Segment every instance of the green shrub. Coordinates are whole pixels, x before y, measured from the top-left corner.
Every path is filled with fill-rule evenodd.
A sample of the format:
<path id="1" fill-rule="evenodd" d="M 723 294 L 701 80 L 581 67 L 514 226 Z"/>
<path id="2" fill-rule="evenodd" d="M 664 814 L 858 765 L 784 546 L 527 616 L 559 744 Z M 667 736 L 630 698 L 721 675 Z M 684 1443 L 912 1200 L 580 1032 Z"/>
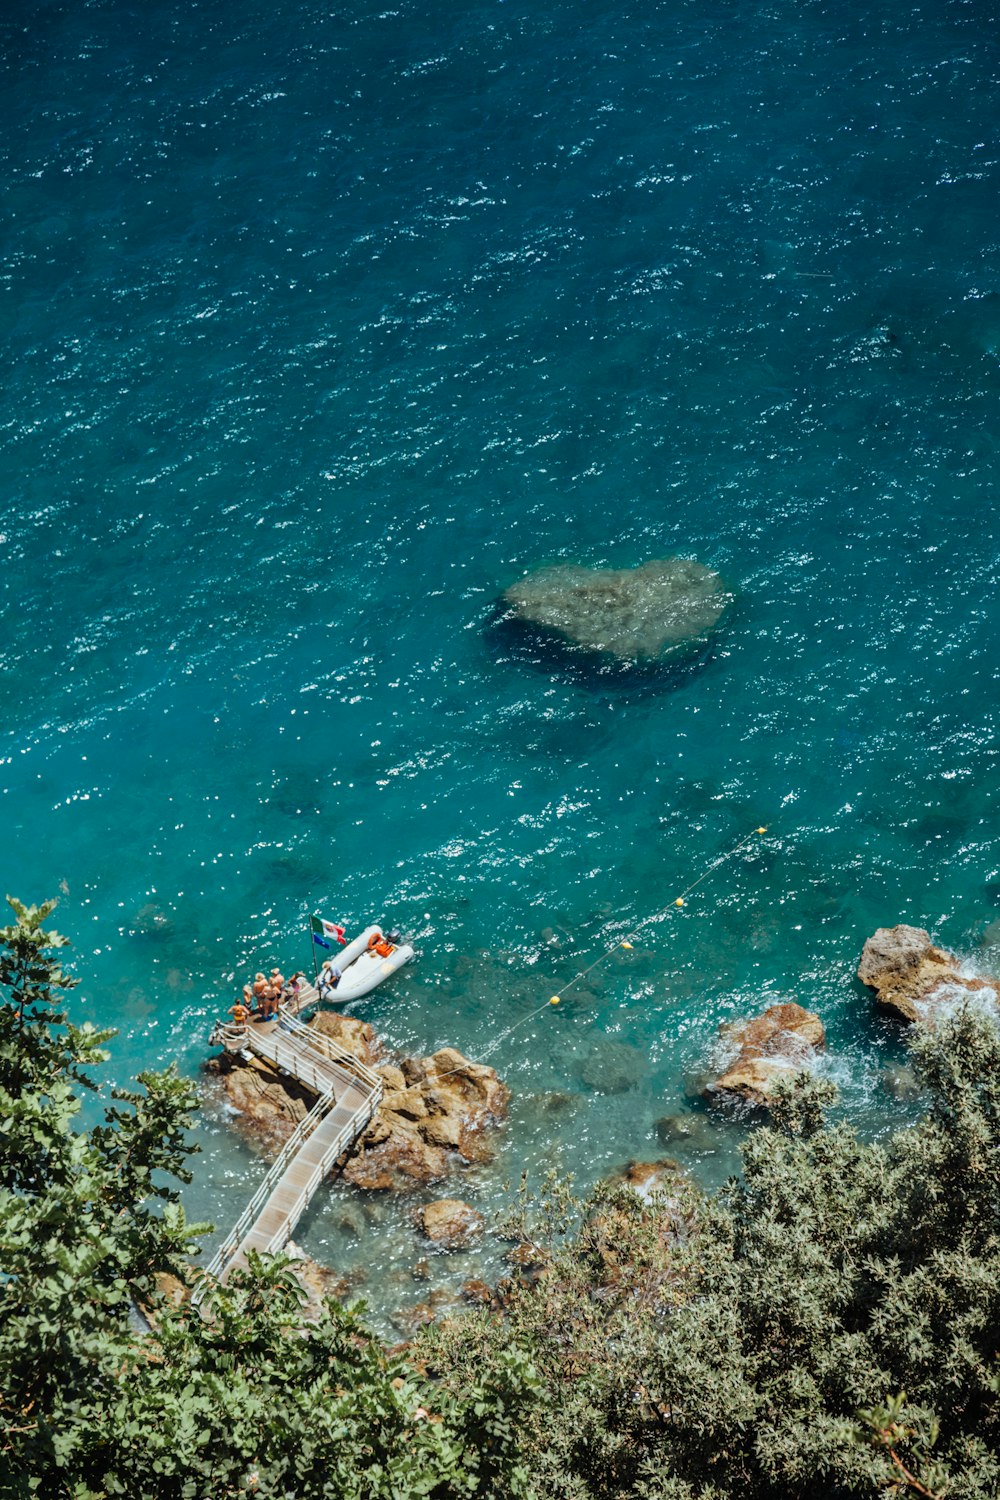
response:
<path id="1" fill-rule="evenodd" d="M 769 1127 L 751 1132 L 743 1151 L 743 1174 L 714 1199 L 698 1202 L 683 1193 L 647 1211 L 632 1194 L 602 1192 L 582 1209 L 582 1228 L 568 1244 L 554 1235 L 549 1262 L 536 1284 L 513 1286 L 502 1314 L 483 1310 L 422 1334 L 428 1367 L 457 1388 L 470 1369 L 484 1370 L 511 1343 L 527 1351 L 542 1381 L 542 1399 L 525 1424 L 525 1457 L 540 1496 L 704 1500 L 810 1500 L 903 1493 L 994 1500 L 1000 1492 L 997 1354 L 1000 1342 L 1000 1042 L 995 1023 L 967 1009 L 937 1030 L 914 1034 L 913 1053 L 931 1098 L 930 1112 L 916 1127 L 864 1144 L 848 1124 L 823 1125 L 833 1089 L 805 1075 L 786 1088 Z"/>

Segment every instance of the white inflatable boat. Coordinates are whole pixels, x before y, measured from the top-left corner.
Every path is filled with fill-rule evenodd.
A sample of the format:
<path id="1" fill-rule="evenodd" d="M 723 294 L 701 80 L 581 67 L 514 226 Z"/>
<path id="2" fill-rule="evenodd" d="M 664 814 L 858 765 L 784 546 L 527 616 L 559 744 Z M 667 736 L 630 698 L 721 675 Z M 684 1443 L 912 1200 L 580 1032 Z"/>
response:
<path id="1" fill-rule="evenodd" d="M 407 943 L 389 944 L 380 926 L 373 925 L 368 927 L 334 956 L 324 962 L 319 974 L 318 993 L 321 1001 L 337 1005 L 360 998 L 370 992 L 414 957 L 414 949 Z M 377 953 L 372 941 L 391 947 L 387 956 Z"/>

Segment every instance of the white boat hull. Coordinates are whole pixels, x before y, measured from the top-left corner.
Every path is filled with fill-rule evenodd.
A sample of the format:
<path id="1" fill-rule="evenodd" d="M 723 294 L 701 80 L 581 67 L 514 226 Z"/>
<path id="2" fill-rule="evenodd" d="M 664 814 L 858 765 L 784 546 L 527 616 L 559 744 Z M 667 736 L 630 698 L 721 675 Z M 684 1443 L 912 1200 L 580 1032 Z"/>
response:
<path id="1" fill-rule="evenodd" d="M 414 949 L 408 944 L 398 944 L 388 957 L 383 958 L 368 947 L 372 936 L 383 937 L 383 932 L 379 926 L 372 924 L 331 959 L 324 962 L 324 969 L 329 964 L 341 970 L 341 978 L 334 989 L 321 989 L 321 999 L 336 1006 L 354 1000 L 369 993 L 414 957 Z"/>

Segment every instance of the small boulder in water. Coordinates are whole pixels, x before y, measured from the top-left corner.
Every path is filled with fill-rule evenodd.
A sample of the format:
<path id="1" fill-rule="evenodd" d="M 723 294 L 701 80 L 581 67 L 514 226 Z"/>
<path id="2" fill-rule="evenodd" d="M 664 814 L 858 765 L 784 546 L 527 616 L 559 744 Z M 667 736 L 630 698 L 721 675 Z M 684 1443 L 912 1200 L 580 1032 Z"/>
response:
<path id="1" fill-rule="evenodd" d="M 893 1099 L 903 1102 L 910 1102 L 919 1098 L 921 1094 L 921 1087 L 919 1079 L 911 1068 L 903 1066 L 897 1066 L 885 1070 L 882 1075 L 881 1082 L 884 1089 Z"/>
<path id="2" fill-rule="evenodd" d="M 623 1169 L 608 1179 L 612 1185 L 625 1187 L 632 1191 L 643 1203 L 648 1204 L 676 1192 L 685 1175 L 677 1162 L 671 1159 L 662 1159 L 652 1162 L 632 1161 Z"/>
<path id="3" fill-rule="evenodd" d="M 865 943 L 857 973 L 859 979 L 875 991 L 878 1004 L 910 1022 L 929 1021 L 943 1002 L 963 997 L 963 992 L 991 991 L 987 999 L 996 999 L 997 985 L 995 981 L 963 975 L 956 955 L 934 946 L 927 931 L 903 924 L 890 928 L 880 928 Z"/>
<path id="4" fill-rule="evenodd" d="M 688 1112 L 661 1117 L 656 1121 L 655 1128 L 658 1139 L 663 1146 L 688 1151 L 714 1151 L 718 1144 L 717 1129 L 705 1115 Z"/>
<path id="5" fill-rule="evenodd" d="M 460 1200 L 442 1199 L 425 1205 L 420 1214 L 420 1222 L 424 1233 L 428 1239 L 445 1249 L 464 1249 L 482 1234 L 485 1224 L 483 1217 L 469 1205 Z"/>
<path id="6" fill-rule="evenodd" d="M 615 569 L 562 564 L 542 568 L 510 586 L 502 597 L 511 610 L 509 618 L 554 634 L 570 647 L 630 664 L 658 664 L 684 654 L 703 641 L 719 621 L 731 599 L 718 574 L 696 561 L 675 557 L 651 560 L 633 568 Z"/>
<path id="7" fill-rule="evenodd" d="M 748 1021 L 726 1024 L 719 1029 L 722 1041 L 737 1049 L 736 1054 L 718 1077 L 707 1087 L 709 1096 L 730 1096 L 758 1106 L 767 1105 L 776 1082 L 809 1068 L 817 1050 L 825 1045 L 824 1029 L 819 1016 L 794 1002 L 772 1005 L 763 1014 Z"/>

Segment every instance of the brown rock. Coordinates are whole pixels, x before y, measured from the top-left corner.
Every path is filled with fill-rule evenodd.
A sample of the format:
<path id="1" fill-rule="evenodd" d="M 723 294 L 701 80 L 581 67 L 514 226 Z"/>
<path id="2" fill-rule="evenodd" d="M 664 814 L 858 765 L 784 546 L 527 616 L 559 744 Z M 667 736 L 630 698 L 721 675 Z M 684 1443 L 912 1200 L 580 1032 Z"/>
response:
<path id="1" fill-rule="evenodd" d="M 461 1295 L 466 1302 L 479 1305 L 489 1305 L 493 1300 L 493 1292 L 489 1285 L 480 1279 L 471 1279 L 462 1284 Z"/>
<path id="2" fill-rule="evenodd" d="M 334 1011 L 318 1010 L 310 1024 L 314 1033 L 328 1038 L 367 1065 L 371 1066 L 380 1061 L 385 1051 L 372 1026 L 361 1019 Z"/>
<path id="3" fill-rule="evenodd" d="M 611 1179 L 613 1184 L 629 1188 L 645 1203 L 649 1203 L 655 1198 L 660 1198 L 674 1191 L 684 1174 L 678 1163 L 671 1159 L 664 1159 L 653 1162 L 631 1161 L 626 1168 Z"/>
<path id="4" fill-rule="evenodd" d="M 420 1213 L 421 1228 L 428 1239 L 445 1249 L 458 1249 L 465 1248 L 481 1235 L 485 1225 L 484 1217 L 462 1200 L 442 1199 L 424 1206 Z"/>
<path id="5" fill-rule="evenodd" d="M 717 1079 L 708 1085 L 708 1096 L 727 1095 L 765 1106 L 776 1081 L 807 1068 L 825 1041 L 824 1028 L 818 1016 L 793 1002 L 770 1006 L 763 1014 L 748 1021 L 724 1025 L 719 1029 L 722 1040 L 736 1050 L 736 1055 Z"/>
<path id="6" fill-rule="evenodd" d="M 386 1114 L 398 1114 L 414 1121 L 421 1120 L 427 1117 L 428 1107 L 423 1095 L 418 1087 L 410 1087 L 399 1090 L 387 1091 L 383 1098 L 383 1108 Z"/>
<path id="7" fill-rule="evenodd" d="M 326 1038 L 370 1065 L 377 1063 L 386 1088 L 376 1116 L 341 1165 L 345 1180 L 365 1190 L 384 1191 L 431 1183 L 443 1177 L 451 1163 L 487 1160 L 493 1152 L 486 1135 L 505 1117 L 510 1092 L 493 1069 L 471 1062 L 455 1049 L 445 1048 L 427 1059 L 403 1058 L 400 1065 L 380 1061 L 382 1047 L 370 1024 L 336 1012 L 320 1011 L 312 1025 L 321 1042 Z M 230 1104 L 238 1113 L 238 1127 L 268 1150 L 278 1149 L 312 1105 L 313 1093 L 264 1064 L 227 1053 L 212 1060 L 207 1069 L 218 1078 Z"/>
<path id="8" fill-rule="evenodd" d="M 408 1057 L 403 1059 L 400 1065 L 406 1084 L 420 1084 L 426 1077 L 426 1060 Z"/>
<path id="9" fill-rule="evenodd" d="M 350 1289 L 350 1281 L 305 1255 L 291 1239 L 287 1244 L 286 1251 L 293 1259 L 292 1270 L 306 1294 L 306 1299 L 302 1307 L 303 1315 L 308 1321 L 317 1322 L 323 1314 L 323 1299 L 330 1297 L 342 1301 Z"/>
<path id="10" fill-rule="evenodd" d="M 430 1117 L 421 1125 L 421 1133 L 424 1139 L 434 1145 L 448 1149 L 459 1150 L 463 1134 L 463 1123 L 460 1117 L 446 1113 Z"/>
<path id="11" fill-rule="evenodd" d="M 404 1091 L 407 1087 L 407 1081 L 401 1069 L 393 1064 L 382 1064 L 376 1069 L 385 1082 L 386 1091 Z"/>
<path id="12" fill-rule="evenodd" d="M 266 1154 L 275 1154 L 312 1106 L 313 1095 L 297 1083 L 256 1060 L 251 1064 L 235 1054 L 224 1053 L 210 1061 L 206 1068 L 216 1082 L 211 1086 L 220 1088 L 230 1109 L 236 1112 L 235 1124 L 240 1133 Z"/>
<path id="13" fill-rule="evenodd" d="M 484 1134 L 505 1117 L 510 1092 L 493 1069 L 470 1061 L 455 1049 L 446 1047 L 428 1058 L 404 1058 L 399 1069 L 406 1087 L 388 1090 L 375 1120 L 344 1168 L 346 1180 L 370 1190 L 386 1190 L 434 1182 L 445 1174 L 450 1160 L 481 1161 L 492 1153 Z"/>
<path id="14" fill-rule="evenodd" d="M 430 1183 L 444 1176 L 447 1169 L 447 1156 L 443 1149 L 431 1146 L 422 1139 L 411 1122 L 395 1117 L 392 1123 L 377 1117 L 374 1129 L 385 1132 L 384 1140 L 370 1148 L 368 1133 L 362 1136 L 359 1148 L 348 1159 L 343 1170 L 345 1180 L 360 1188 L 370 1191 L 389 1191 Z"/>
<path id="15" fill-rule="evenodd" d="M 928 931 L 903 924 L 890 928 L 880 928 L 865 943 L 857 972 L 858 979 L 875 990 L 879 1004 L 910 1022 L 925 1021 L 931 1018 L 934 1009 L 941 1001 L 954 997 L 956 991 L 996 990 L 989 980 L 967 977 L 959 972 L 960 961 L 957 956 L 932 944 Z"/>

